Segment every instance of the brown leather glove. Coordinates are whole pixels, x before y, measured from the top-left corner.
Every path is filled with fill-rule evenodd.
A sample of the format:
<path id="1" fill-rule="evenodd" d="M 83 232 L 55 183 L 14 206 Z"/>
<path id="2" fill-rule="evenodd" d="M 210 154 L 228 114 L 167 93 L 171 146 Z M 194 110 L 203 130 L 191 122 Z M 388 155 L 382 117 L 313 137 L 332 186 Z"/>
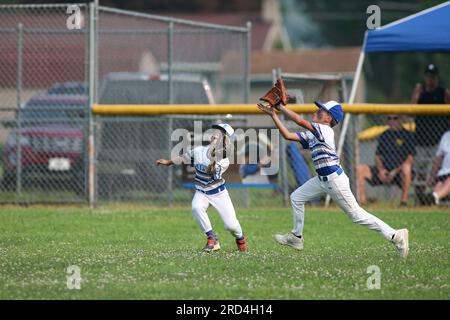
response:
<path id="1" fill-rule="evenodd" d="M 279 104 L 287 105 L 290 97 L 287 93 L 286 86 L 285 88 L 284 80 L 280 77 L 281 78 L 278 78 L 276 83 L 264 96 L 259 99 L 269 105 L 266 105 L 277 109 L 279 109 Z"/>

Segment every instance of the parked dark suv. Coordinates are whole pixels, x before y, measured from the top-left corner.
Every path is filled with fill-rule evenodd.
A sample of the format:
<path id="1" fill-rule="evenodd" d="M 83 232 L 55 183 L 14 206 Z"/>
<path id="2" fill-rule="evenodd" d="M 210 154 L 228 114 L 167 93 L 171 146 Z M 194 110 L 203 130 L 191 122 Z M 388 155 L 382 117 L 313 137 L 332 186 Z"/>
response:
<path id="1" fill-rule="evenodd" d="M 88 97 L 84 95 L 53 95 L 45 94 L 31 98 L 20 110 L 21 125 L 20 129 L 21 135 L 20 143 L 21 149 L 21 168 L 20 175 L 23 187 L 26 188 L 37 183 L 41 186 L 52 186 L 62 189 L 68 188 L 82 192 L 84 188 L 84 176 L 86 115 L 88 108 Z M 19 128 L 16 122 L 10 124 L 12 128 L 3 147 L 3 175 L 2 182 L 4 188 L 14 189 L 17 181 L 18 157 L 18 138 Z"/>

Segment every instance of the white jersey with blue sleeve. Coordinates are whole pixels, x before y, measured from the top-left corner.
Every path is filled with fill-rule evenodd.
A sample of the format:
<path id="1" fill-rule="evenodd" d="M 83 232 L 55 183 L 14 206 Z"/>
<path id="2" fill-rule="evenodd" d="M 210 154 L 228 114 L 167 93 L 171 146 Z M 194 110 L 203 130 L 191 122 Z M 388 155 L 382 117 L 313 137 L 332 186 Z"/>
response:
<path id="1" fill-rule="evenodd" d="M 215 163 L 215 170 L 213 174 L 207 173 L 207 169 L 211 162 L 207 155 L 208 151 L 208 147 L 203 146 L 199 146 L 187 152 L 183 155 L 183 159 L 193 165 L 195 169 L 195 185 L 196 189 L 204 192 L 213 190 L 225 184 L 225 180 L 222 178 L 222 174 L 227 170 L 230 164 L 229 159 L 225 158 Z"/>
<path id="2" fill-rule="evenodd" d="M 312 122 L 311 124 L 315 129 L 314 133 L 309 131 L 296 133 L 300 140 L 302 147 L 311 151 L 311 155 L 316 172 L 321 176 L 326 176 L 340 169 L 340 160 L 336 152 L 333 129 L 327 125 Z"/>

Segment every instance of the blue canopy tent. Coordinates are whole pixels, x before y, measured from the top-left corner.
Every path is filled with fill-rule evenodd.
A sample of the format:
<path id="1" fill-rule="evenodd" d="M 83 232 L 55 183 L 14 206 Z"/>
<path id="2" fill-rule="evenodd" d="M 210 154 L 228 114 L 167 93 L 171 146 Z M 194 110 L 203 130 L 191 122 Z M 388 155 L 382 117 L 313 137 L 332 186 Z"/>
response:
<path id="1" fill-rule="evenodd" d="M 356 93 L 364 61 L 365 53 L 382 52 L 450 52 L 450 1 L 441 4 L 396 21 L 374 30 L 366 31 L 362 49 L 358 62 L 352 87 L 348 103 L 354 103 Z M 338 154 L 341 154 L 347 129 L 349 123 L 350 115 L 346 115 L 343 125 L 339 141 Z"/>
<path id="2" fill-rule="evenodd" d="M 366 31 L 362 48 L 354 78 L 348 103 L 353 104 L 356 94 L 365 56 L 365 53 L 384 52 L 450 52 L 450 1 L 441 4 L 396 21 L 374 30 Z M 341 155 L 345 139 L 346 133 L 349 125 L 350 115 L 346 114 L 340 136 L 338 148 L 338 154 Z M 328 204 L 329 200 L 328 197 L 326 203 Z"/>
<path id="3" fill-rule="evenodd" d="M 410 52 L 418 51 L 423 52 L 441 52 L 450 51 L 450 2 L 447 2 L 394 22 L 380 28 L 366 32 L 363 51 L 368 53 L 373 52 L 399 52 L 403 51 Z"/>

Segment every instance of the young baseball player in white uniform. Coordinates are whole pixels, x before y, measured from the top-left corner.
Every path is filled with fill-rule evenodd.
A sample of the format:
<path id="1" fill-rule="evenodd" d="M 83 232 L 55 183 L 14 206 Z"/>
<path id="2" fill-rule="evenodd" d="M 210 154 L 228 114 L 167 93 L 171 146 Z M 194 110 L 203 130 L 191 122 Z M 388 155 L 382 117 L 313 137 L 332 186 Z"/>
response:
<path id="1" fill-rule="evenodd" d="M 234 133 L 234 129 L 228 124 L 212 125 L 216 130 L 212 133 L 210 145 L 197 147 L 189 151 L 182 156 L 172 160 L 160 159 L 156 161 L 156 165 L 168 165 L 185 163 L 189 163 L 195 167 L 195 185 L 196 191 L 192 203 L 192 214 L 198 224 L 207 237 L 207 242 L 203 250 L 207 252 L 216 251 L 220 249 L 220 244 L 213 230 L 211 223 L 207 214 L 207 210 L 210 204 L 216 208 L 227 230 L 231 232 L 236 239 L 236 243 L 239 251 L 246 251 L 247 247 L 246 240 L 244 236 L 239 222 L 236 217 L 236 213 L 228 192 L 225 186 L 225 181 L 221 175 L 228 169 L 230 162 L 226 155 L 226 149 Z"/>
<path id="2" fill-rule="evenodd" d="M 396 230 L 360 207 L 351 191 L 348 178 L 340 165 L 340 161 L 336 151 L 333 127 L 339 123 L 345 116 L 341 106 L 335 100 L 323 104 L 316 101 L 315 103 L 319 108 L 312 118 L 312 123 L 306 120 L 282 104 L 280 106 L 280 110 L 300 126 L 306 129 L 306 132 L 290 132 L 282 123 L 273 108 L 269 108 L 261 104 L 257 104 L 260 109 L 270 115 L 285 139 L 300 142 L 303 148 L 310 150 L 315 169 L 318 175 L 312 178 L 293 192 L 290 197 L 293 210 L 293 229 L 290 233 L 275 236 L 276 241 L 283 245 L 287 245 L 299 250 L 303 249 L 303 243 L 304 207 L 305 203 L 327 193 L 354 222 L 365 226 L 380 233 L 385 238 L 393 243 L 399 251 L 401 257 L 406 257 L 409 251 L 408 236 L 408 229 Z"/>

